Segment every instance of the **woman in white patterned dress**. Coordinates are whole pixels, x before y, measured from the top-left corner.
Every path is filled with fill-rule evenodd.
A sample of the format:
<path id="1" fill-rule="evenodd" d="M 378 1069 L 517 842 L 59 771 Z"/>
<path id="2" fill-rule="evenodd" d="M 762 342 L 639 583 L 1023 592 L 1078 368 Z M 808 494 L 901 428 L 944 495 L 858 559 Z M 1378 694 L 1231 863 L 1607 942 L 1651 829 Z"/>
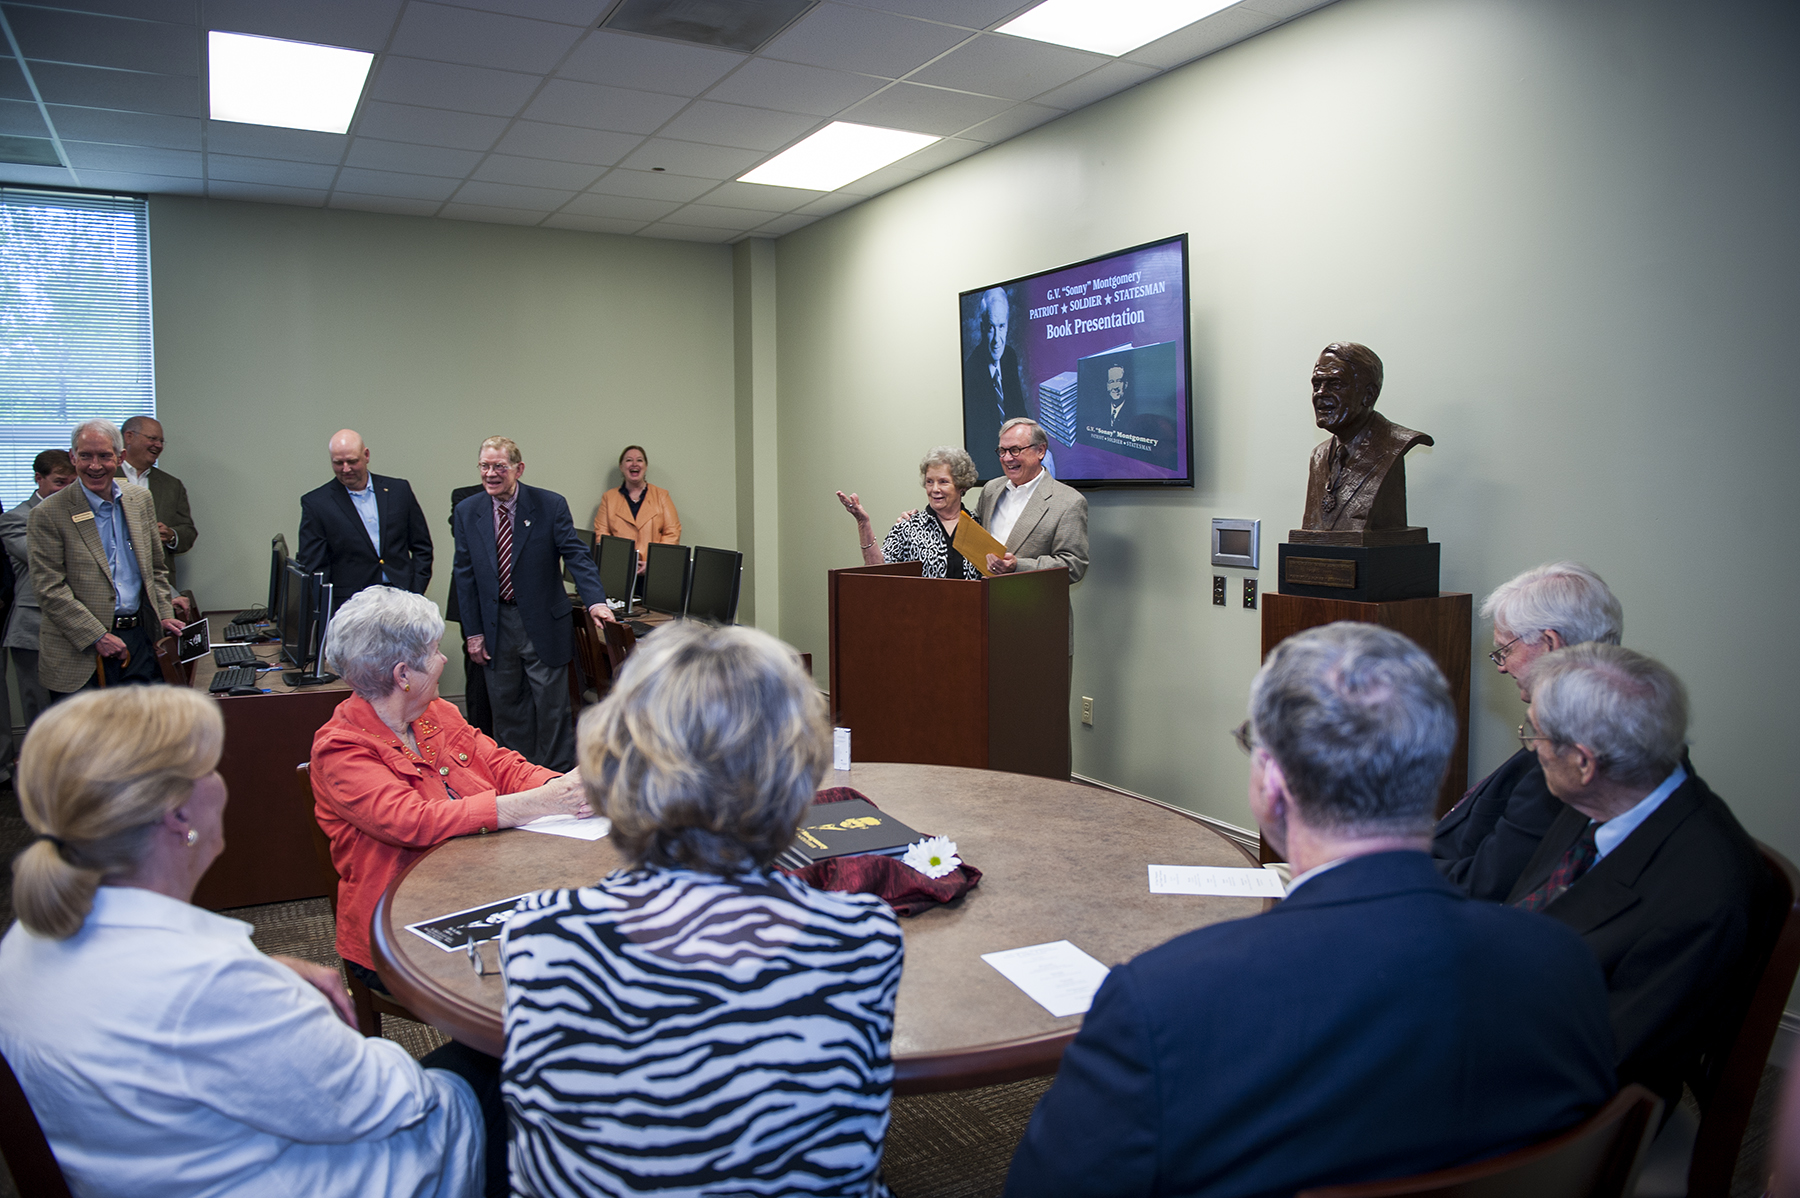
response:
<path id="1" fill-rule="evenodd" d="M 503 1087 L 512 1120 L 511 1173 L 515 1193 L 531 1195 L 820 1195 L 871 1198 L 887 1194 L 878 1177 L 893 1078 L 889 1044 L 904 947 L 895 915 L 873 895 L 820 892 L 772 868 L 773 856 L 788 844 L 830 761 L 823 701 L 786 645 L 760 631 L 676 622 L 639 645 L 604 703 L 583 717 L 578 738 L 582 777 L 595 811 L 611 818 L 613 842 L 629 865 L 591 887 L 541 893 L 526 899 L 504 927 L 502 951 L 507 988 Z"/>
<path id="2" fill-rule="evenodd" d="M 956 551 L 951 542 L 959 520 L 969 514 L 962 506 L 962 495 L 978 483 L 975 465 L 965 450 L 949 446 L 938 446 L 929 451 L 920 462 L 920 476 L 928 501 L 928 508 L 903 514 L 880 547 L 876 546 L 871 519 L 855 493 L 836 492 L 837 497 L 858 523 L 859 541 L 865 565 L 918 560 L 923 564 L 923 577 L 977 579 L 982 575 Z"/>

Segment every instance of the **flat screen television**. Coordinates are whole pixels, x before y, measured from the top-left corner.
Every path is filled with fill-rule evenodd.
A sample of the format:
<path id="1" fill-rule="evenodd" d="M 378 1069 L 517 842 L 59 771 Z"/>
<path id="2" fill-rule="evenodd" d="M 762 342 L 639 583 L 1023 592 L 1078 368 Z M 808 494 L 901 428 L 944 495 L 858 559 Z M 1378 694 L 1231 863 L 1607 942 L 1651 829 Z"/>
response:
<path id="1" fill-rule="evenodd" d="M 644 595 L 644 604 L 647 609 L 680 617 L 684 615 L 687 596 L 690 550 L 688 546 L 653 543 L 648 548 Z"/>
<path id="2" fill-rule="evenodd" d="M 312 650 L 313 628 L 317 605 L 313 576 L 297 561 L 290 559 L 284 563 L 284 579 L 279 609 L 274 614 L 280 636 L 282 660 L 302 669 L 309 663 Z"/>
<path id="3" fill-rule="evenodd" d="M 734 624 L 739 599 L 742 559 L 741 552 L 697 546 L 693 551 L 693 564 L 686 611 L 687 618 L 703 620 L 718 625 Z"/>
<path id="4" fill-rule="evenodd" d="M 617 599 L 625 603 L 629 612 L 634 587 L 637 580 L 637 548 L 634 540 L 603 534 L 596 542 L 594 554 L 603 590 L 608 599 Z"/>
<path id="5" fill-rule="evenodd" d="M 1001 424 L 1015 416 L 1029 416 L 1045 427 L 1049 440 L 1045 466 L 1056 479 L 1075 488 L 1193 486 L 1191 393 L 1186 234 L 960 293 L 964 444 L 984 481 L 1002 476 L 996 449 Z"/>

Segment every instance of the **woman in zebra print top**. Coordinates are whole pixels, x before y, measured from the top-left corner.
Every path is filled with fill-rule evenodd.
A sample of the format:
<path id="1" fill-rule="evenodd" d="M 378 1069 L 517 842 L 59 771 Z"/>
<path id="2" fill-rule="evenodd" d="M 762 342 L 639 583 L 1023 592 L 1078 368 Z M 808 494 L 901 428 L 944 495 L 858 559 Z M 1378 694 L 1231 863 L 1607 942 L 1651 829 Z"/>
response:
<path id="1" fill-rule="evenodd" d="M 938 446 L 929 451 L 920 462 L 920 477 L 928 502 L 927 508 L 903 514 L 877 549 L 872 523 L 857 494 L 838 491 L 836 496 L 856 521 L 864 565 L 911 561 L 921 561 L 923 577 L 977 580 L 983 576 L 951 544 L 959 520 L 970 515 L 961 504 L 962 496 L 979 482 L 975 466 L 968 452 L 952 446 Z"/>
<path id="2" fill-rule="evenodd" d="M 895 915 L 875 896 L 819 892 L 771 868 L 774 855 L 788 844 L 830 760 L 822 701 L 784 644 L 757 630 L 676 623 L 658 631 L 631 656 L 606 701 L 582 720 L 579 739 L 581 773 L 596 810 L 612 818 L 615 846 L 631 865 L 588 888 L 541 893 L 526 900 L 506 925 L 501 949 L 507 985 L 504 1093 L 512 1117 L 511 1174 L 515 1192 L 530 1195 L 824 1195 L 865 1198 L 887 1194 L 878 1177 L 893 1077 L 889 1045 L 904 948 Z"/>

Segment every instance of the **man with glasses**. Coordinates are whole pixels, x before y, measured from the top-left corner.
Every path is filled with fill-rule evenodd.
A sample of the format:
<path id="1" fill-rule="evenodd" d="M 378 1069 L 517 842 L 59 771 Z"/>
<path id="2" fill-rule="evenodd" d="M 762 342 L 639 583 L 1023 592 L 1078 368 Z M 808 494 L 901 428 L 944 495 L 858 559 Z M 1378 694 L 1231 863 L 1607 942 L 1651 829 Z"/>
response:
<path id="1" fill-rule="evenodd" d="M 1564 808 L 1548 789 L 1536 754 L 1523 749 L 1475 785 L 1437 824 L 1431 850 L 1445 876 L 1476 898 L 1503 902 L 1548 829 Z M 1515 680 L 1522 700 L 1530 702 L 1525 680 L 1527 669 L 1544 654 L 1584 641 L 1618 645 L 1622 632 L 1622 607 L 1605 582 L 1587 566 L 1568 560 L 1534 567 L 1496 588 L 1482 603 L 1481 616 L 1492 621 L 1494 650 L 1488 656 L 1499 671 Z"/>
<path id="2" fill-rule="evenodd" d="M 1506 899 L 1511 905 L 1559 920 L 1580 934 L 1606 975 L 1621 1082 L 1641 1082 L 1673 1104 L 1687 1080 L 1709 1093 L 1695 1066 L 1722 1023 L 1733 1017 L 1758 972 L 1779 912 L 1756 845 L 1722 801 L 1693 773 L 1685 758 L 1689 700 L 1682 682 L 1660 662 L 1616 645 L 1591 643 L 1545 653 L 1526 672 L 1531 705 L 1520 733 L 1523 750 L 1533 753 L 1561 810 Z"/>
<path id="3" fill-rule="evenodd" d="M 525 467 L 518 445 L 507 437 L 489 437 L 481 443 L 477 463 L 483 490 L 458 504 L 454 512 L 455 559 L 453 579 L 468 655 L 483 667 L 497 741 L 545 768 L 566 772 L 575 767 L 575 746 L 566 673 L 573 657 L 572 608 L 560 576 L 566 566 L 589 613 L 602 623 L 614 621 L 592 558 L 575 533 L 567 501 L 561 494 L 521 484 Z"/>
<path id="4" fill-rule="evenodd" d="M 1047 432 L 1035 421 L 1024 417 L 1007 420 L 1001 428 L 997 452 L 1005 479 L 1004 486 L 992 481 L 984 487 L 978 504 L 977 521 L 1009 550 L 1002 559 L 989 554 L 986 565 L 992 574 L 1066 567 L 1072 584 L 1081 580 L 1089 564 L 1086 497 L 1052 477 L 1043 467 L 1048 441 Z"/>
<path id="5" fill-rule="evenodd" d="M 1339 623 L 1302 632 L 1276 646 L 1251 686 L 1250 717 L 1238 735 L 1251 754 L 1248 801 L 1265 838 L 1289 861 L 1296 875 L 1285 899 L 1265 914 L 1190 931 L 1109 971 L 1010 1165 L 1008 1198 L 1158 1194 L 1262 1195 L 1413 1174 L 1482 1158 L 1530 1143 L 1577 1123 L 1613 1094 L 1613 1056 L 1602 973 L 1575 933 L 1525 913 L 1471 900 L 1438 875 L 1426 853 L 1434 801 L 1459 726 L 1447 683 L 1428 655 L 1401 634 L 1369 624 Z"/>
<path id="6" fill-rule="evenodd" d="M 433 542 L 421 508 L 406 479 L 370 473 L 371 451 L 357 431 L 344 428 L 328 440 L 328 453 L 335 480 L 303 495 L 297 557 L 309 572 L 324 572 L 333 589 L 334 610 L 367 586 L 384 585 L 422 594 L 431 580 L 434 558 Z"/>

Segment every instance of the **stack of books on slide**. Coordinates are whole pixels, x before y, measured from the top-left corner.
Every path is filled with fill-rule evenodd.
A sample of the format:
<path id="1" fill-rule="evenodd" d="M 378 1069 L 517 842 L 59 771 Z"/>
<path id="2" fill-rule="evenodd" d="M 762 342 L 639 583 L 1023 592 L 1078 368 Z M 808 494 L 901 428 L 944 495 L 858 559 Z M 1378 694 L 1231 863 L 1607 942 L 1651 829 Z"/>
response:
<path id="1" fill-rule="evenodd" d="M 776 857 L 776 864 L 789 869 L 803 869 L 819 861 L 847 855 L 870 853 L 898 857 L 903 856 L 908 846 L 921 839 L 921 835 L 864 799 L 848 799 L 843 801 L 809 805 L 791 845 Z"/>
<path id="2" fill-rule="evenodd" d="M 1077 427 L 1077 373 L 1068 371 L 1041 382 L 1039 389 L 1039 421 L 1050 435 L 1068 446 L 1074 443 Z"/>

